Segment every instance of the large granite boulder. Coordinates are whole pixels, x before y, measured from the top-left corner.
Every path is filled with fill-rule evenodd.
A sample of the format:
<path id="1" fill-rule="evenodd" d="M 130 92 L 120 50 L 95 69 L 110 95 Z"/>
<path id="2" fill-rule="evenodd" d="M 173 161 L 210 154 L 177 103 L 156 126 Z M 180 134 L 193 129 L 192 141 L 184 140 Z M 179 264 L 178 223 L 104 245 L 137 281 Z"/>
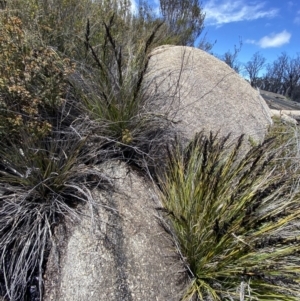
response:
<path id="1" fill-rule="evenodd" d="M 149 104 L 147 110 L 159 114 L 165 114 L 174 121 L 176 130 L 189 140 L 195 133 L 203 130 L 207 132 L 219 132 L 222 136 L 231 133 L 235 137 L 244 134 L 254 142 L 262 142 L 268 127 L 272 124 L 271 113 L 266 103 L 257 90 L 253 89 L 249 83 L 223 62 L 211 55 L 199 49 L 181 46 L 162 46 L 157 48 L 151 53 L 146 77 L 145 86 L 152 100 Z"/>
<path id="2" fill-rule="evenodd" d="M 171 239 L 161 226 L 158 212 L 156 208 L 161 206 L 156 194 L 154 186 L 124 164 L 119 162 L 111 162 L 100 167 L 114 182 L 112 189 L 106 192 L 96 189 L 92 192 L 95 203 L 91 211 L 91 206 L 84 206 L 81 221 L 75 225 L 67 225 L 72 230 L 67 234 L 63 226 L 57 228 L 56 235 L 52 238 L 53 246 L 48 262 L 45 277 L 45 300 L 66 301 L 80 301 L 84 300 L 95 301 L 132 301 L 143 300 L 156 301 L 180 300 L 181 293 L 186 283 L 186 275 L 178 257 Z"/>

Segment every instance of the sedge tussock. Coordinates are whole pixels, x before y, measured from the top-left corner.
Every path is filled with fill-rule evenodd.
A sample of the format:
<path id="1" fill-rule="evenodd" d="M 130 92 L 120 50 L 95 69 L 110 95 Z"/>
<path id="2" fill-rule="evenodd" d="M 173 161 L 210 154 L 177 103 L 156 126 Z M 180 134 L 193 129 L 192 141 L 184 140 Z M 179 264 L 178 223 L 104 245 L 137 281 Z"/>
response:
<path id="1" fill-rule="evenodd" d="M 43 276 L 47 257 L 51 248 L 51 239 L 55 226 L 67 219 L 75 221 L 80 219 L 80 213 L 77 209 L 77 204 L 88 203 L 93 206 L 93 199 L 90 191 L 92 188 L 105 185 L 109 182 L 98 170 L 83 163 L 85 154 L 83 150 L 84 141 L 77 141 L 72 135 L 66 136 L 65 132 L 61 137 L 48 137 L 38 141 L 33 137 L 23 134 L 20 144 L 1 145 L 0 150 L 0 282 L 5 291 L 5 296 L 11 300 L 23 300 L 30 295 L 35 298 L 41 298 L 43 291 Z"/>
<path id="2" fill-rule="evenodd" d="M 241 160 L 239 156 L 243 137 L 234 145 L 229 148 L 227 144 L 229 136 L 222 138 L 211 135 L 207 137 L 201 133 L 184 149 L 175 144 L 168 152 L 168 170 L 161 178 L 160 184 L 163 202 L 168 214 L 168 220 L 181 254 L 192 279 L 182 300 L 239 300 L 300 300 L 300 261 L 299 257 L 300 245 L 299 217 L 300 211 L 299 192 L 297 188 L 298 174 L 290 171 L 288 161 L 282 164 L 280 159 L 285 149 L 276 147 L 276 139 L 268 139 L 261 145 L 254 147 Z"/>

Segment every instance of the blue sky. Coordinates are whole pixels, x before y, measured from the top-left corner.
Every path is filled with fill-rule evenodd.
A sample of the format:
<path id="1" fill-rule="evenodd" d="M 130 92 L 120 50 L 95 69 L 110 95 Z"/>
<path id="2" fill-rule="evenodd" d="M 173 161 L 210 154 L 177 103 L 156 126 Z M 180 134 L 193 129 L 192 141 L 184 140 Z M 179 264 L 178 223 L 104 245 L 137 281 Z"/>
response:
<path id="1" fill-rule="evenodd" d="M 289 56 L 293 57 L 300 52 L 300 0 L 287 1 L 285 0 L 259 1 L 239 0 L 202 0 L 203 7 L 206 14 L 205 25 L 205 29 L 207 32 L 207 36 L 211 41 L 218 40 L 213 49 L 214 53 L 221 54 L 229 50 L 233 50 L 235 44 L 239 45 L 239 37 L 241 37 L 243 44 L 242 49 L 239 55 L 240 62 L 247 62 L 255 52 L 259 51 L 267 60 L 271 64 L 282 52 L 286 52 Z"/>
<path id="2" fill-rule="evenodd" d="M 239 45 L 239 40 L 241 37 L 243 44 L 242 49 L 239 55 L 238 60 L 243 63 L 249 61 L 254 53 L 258 51 L 266 58 L 269 63 L 273 62 L 282 52 L 286 52 L 289 56 L 293 57 L 300 52 L 300 0 L 294 0 L 290 1 L 284 0 L 267 0 L 263 1 L 255 0 L 202 0 L 202 6 L 206 14 L 205 23 L 205 30 L 208 40 L 212 42 L 217 41 L 212 50 L 216 54 L 223 55 L 226 51 L 234 49 L 234 45 Z M 158 0 L 148 0 L 153 6 L 158 5 Z"/>

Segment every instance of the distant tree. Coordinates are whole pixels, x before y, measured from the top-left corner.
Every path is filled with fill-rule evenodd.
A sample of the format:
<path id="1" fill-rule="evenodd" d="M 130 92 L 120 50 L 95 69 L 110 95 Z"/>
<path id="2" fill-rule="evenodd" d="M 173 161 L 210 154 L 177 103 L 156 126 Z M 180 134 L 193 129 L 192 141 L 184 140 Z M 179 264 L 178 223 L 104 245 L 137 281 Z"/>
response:
<path id="1" fill-rule="evenodd" d="M 295 87 L 292 93 L 291 97 L 293 101 L 300 102 L 300 85 L 299 85 Z"/>
<path id="2" fill-rule="evenodd" d="M 207 31 L 200 39 L 197 44 L 196 47 L 207 52 L 211 53 L 211 51 L 214 45 L 216 44 L 217 40 L 213 41 L 215 42 L 210 42 L 207 38 Z"/>
<path id="3" fill-rule="evenodd" d="M 256 79 L 256 87 L 261 88 L 259 89 L 265 90 L 271 92 L 277 93 L 276 90 L 273 90 L 274 84 L 276 82 L 276 78 L 275 78 L 268 76 L 268 72 L 262 76 Z M 268 68 L 268 67 L 269 66 L 265 67 Z"/>
<path id="4" fill-rule="evenodd" d="M 288 58 L 287 65 L 284 71 L 284 83 L 285 93 L 284 91 L 285 96 L 291 98 L 294 90 L 300 82 L 300 56 L 298 53 L 298 56 L 294 58 Z"/>
<path id="5" fill-rule="evenodd" d="M 288 61 L 289 59 L 286 53 L 282 53 L 273 63 L 267 65 L 267 72 L 264 78 L 267 83 L 266 88 L 266 90 L 272 92 L 276 93 L 283 94 L 285 93 L 284 82 L 284 74 L 287 67 Z"/>
<path id="6" fill-rule="evenodd" d="M 160 0 L 160 10 L 163 18 L 168 28 L 168 34 L 171 34 L 174 38 L 176 44 L 180 45 L 184 45 L 193 46 L 195 42 L 202 32 L 204 28 L 204 23 L 205 15 L 201 6 L 200 0 Z"/>
<path id="7" fill-rule="evenodd" d="M 240 52 L 243 44 L 241 38 L 239 40 L 239 46 L 234 45 L 234 49 L 233 51 L 229 50 L 222 55 L 216 56 L 223 61 L 230 67 L 236 71 L 238 73 L 240 72 L 241 66 L 237 59 Z"/>
<path id="8" fill-rule="evenodd" d="M 249 61 L 244 65 L 246 74 L 249 76 L 251 86 L 254 87 L 256 86 L 256 80 L 258 79 L 258 75 L 260 71 L 261 71 L 265 64 L 266 59 L 258 52 L 256 52 L 252 57 L 250 61 Z"/>
<path id="9" fill-rule="evenodd" d="M 298 97 L 294 91 L 300 84 L 300 53 L 295 58 L 291 58 L 284 52 L 272 63 L 266 66 L 267 71 L 262 80 L 261 86 L 266 90 L 272 92 L 282 94 L 290 98 Z"/>

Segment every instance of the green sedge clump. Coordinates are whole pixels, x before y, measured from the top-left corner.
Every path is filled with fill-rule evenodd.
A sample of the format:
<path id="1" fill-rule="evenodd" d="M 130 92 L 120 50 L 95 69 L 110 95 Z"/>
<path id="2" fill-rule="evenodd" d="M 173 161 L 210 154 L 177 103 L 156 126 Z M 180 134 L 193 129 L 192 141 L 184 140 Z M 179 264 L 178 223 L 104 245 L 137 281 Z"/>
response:
<path id="1" fill-rule="evenodd" d="M 206 136 L 200 133 L 185 150 L 175 145 L 169 153 L 167 173 L 161 177 L 162 199 L 168 214 L 167 218 L 170 223 L 170 228 L 179 247 L 178 251 L 187 267 L 191 280 L 183 300 L 230 300 L 299 300 L 300 296 L 300 233 L 299 229 L 300 203 L 298 184 L 299 172 L 295 172 L 295 166 L 287 159 L 283 160 L 282 155 L 286 153 L 285 147 L 275 147 L 277 143 L 276 139 L 268 139 L 261 145 L 254 147 L 241 159 L 239 152 L 242 144 L 242 138 L 234 145 L 228 148 L 228 137 L 219 139 L 215 136 Z"/>

